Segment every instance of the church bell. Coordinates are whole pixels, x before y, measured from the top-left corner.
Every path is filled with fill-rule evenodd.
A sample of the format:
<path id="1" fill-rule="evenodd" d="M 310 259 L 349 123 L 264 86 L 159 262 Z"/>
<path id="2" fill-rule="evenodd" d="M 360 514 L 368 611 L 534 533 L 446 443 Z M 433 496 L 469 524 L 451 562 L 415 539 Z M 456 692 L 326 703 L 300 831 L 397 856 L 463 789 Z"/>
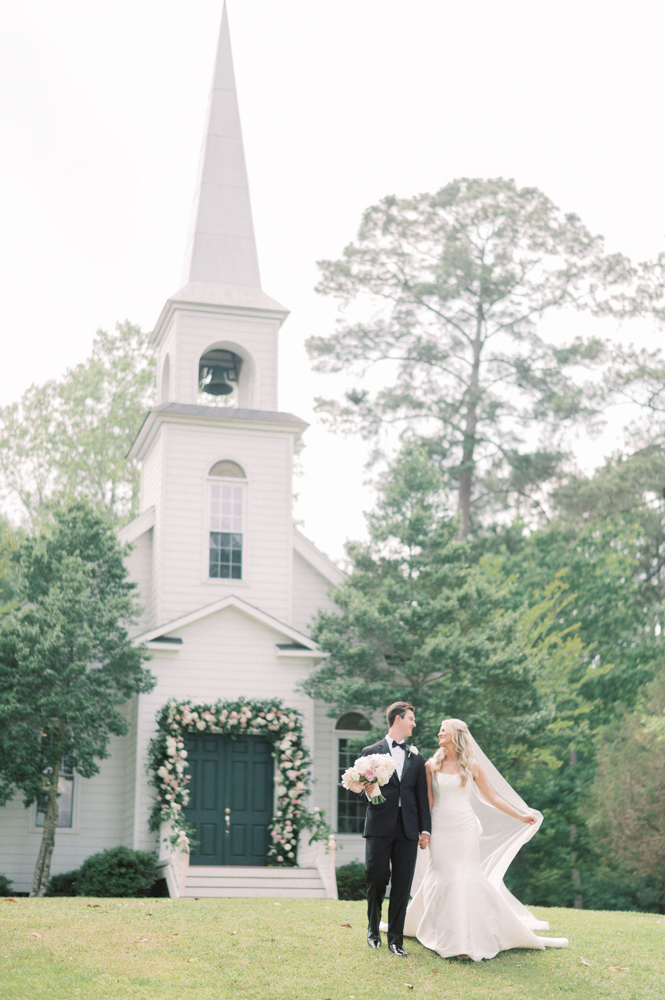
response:
<path id="1" fill-rule="evenodd" d="M 208 381 L 202 385 L 202 390 L 206 393 L 217 396 L 223 396 L 231 394 L 234 388 L 227 379 L 227 375 L 225 370 L 221 368 L 213 368 L 212 373 Z"/>
<path id="2" fill-rule="evenodd" d="M 210 349 L 199 360 L 199 390 L 207 394 L 220 397 L 231 395 L 238 384 L 243 360 L 233 352 L 225 349 Z"/>

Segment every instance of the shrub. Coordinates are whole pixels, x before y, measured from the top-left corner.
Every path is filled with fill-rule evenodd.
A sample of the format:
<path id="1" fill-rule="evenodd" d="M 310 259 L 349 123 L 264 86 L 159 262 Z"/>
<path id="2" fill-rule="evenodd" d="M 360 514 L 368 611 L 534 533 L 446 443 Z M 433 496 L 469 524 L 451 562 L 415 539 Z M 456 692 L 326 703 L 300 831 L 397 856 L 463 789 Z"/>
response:
<path id="1" fill-rule="evenodd" d="M 5 875 L 0 873 L 0 897 L 5 897 L 12 896 L 11 886 L 12 882 Z"/>
<path id="2" fill-rule="evenodd" d="M 49 881 L 46 890 L 45 895 L 50 897 L 59 896 L 65 896 L 69 897 L 78 895 L 77 885 L 80 874 L 79 870 L 75 870 L 69 872 L 57 874 L 52 876 Z"/>
<path id="3" fill-rule="evenodd" d="M 86 859 L 79 870 L 76 889 L 78 895 L 102 897 L 133 897 L 149 894 L 157 879 L 156 861 L 154 853 L 134 850 L 124 846 L 118 846 L 93 855 Z"/>
<path id="4" fill-rule="evenodd" d="M 361 900 L 366 898 L 366 877 L 364 865 L 358 861 L 354 861 L 341 866 L 336 869 L 338 896 L 340 900 Z"/>

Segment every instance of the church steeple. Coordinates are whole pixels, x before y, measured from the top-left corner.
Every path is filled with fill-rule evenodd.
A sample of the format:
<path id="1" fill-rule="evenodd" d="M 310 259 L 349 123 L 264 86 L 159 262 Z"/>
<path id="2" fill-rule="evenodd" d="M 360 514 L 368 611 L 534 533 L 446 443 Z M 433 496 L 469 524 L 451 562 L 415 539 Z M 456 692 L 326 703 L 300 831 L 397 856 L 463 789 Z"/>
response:
<path id="1" fill-rule="evenodd" d="M 198 180 L 195 194 L 190 232 L 183 270 L 183 284 L 198 283 L 260 288 L 259 272 L 233 66 L 226 2 L 223 10 L 205 133 L 201 151 Z"/>
<path id="2" fill-rule="evenodd" d="M 288 311 L 261 289 L 232 59 L 227 11 L 224 4 L 192 216 L 192 224 L 185 257 L 183 287 L 167 300 L 153 332 L 152 342 L 157 349 L 158 373 L 158 396 L 160 403 L 209 405 L 219 393 L 228 407 L 272 411 L 277 409 L 277 335 Z"/>

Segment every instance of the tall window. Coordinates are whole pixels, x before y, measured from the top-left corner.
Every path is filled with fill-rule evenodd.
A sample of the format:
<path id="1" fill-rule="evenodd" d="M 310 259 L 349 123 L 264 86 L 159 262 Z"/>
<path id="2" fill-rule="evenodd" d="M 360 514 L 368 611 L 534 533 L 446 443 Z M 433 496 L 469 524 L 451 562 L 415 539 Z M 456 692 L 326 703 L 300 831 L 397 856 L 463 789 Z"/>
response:
<path id="1" fill-rule="evenodd" d="M 370 722 L 358 712 L 349 712 L 340 718 L 336 725 L 336 731 L 346 731 L 349 736 L 339 736 L 338 743 L 338 766 L 339 770 L 337 804 L 337 833 L 362 833 L 367 805 L 366 798 L 345 789 L 341 786 L 341 776 L 344 771 L 353 764 L 355 760 L 360 754 L 358 737 L 360 733 L 370 729 Z"/>
<path id="2" fill-rule="evenodd" d="M 210 487 L 209 578 L 236 580 L 243 579 L 243 523 L 244 485 L 222 481 L 212 483 Z M 244 472 L 235 462 L 222 461 L 213 466 L 209 473 L 211 477 L 222 477 L 226 480 L 244 478 Z"/>
<path id="3" fill-rule="evenodd" d="M 73 806 L 74 772 L 69 760 L 66 756 L 61 763 L 58 784 L 58 813 L 57 828 L 71 828 L 73 824 Z M 36 827 L 43 827 L 48 799 L 48 793 L 44 793 L 37 803 L 35 823 Z"/>

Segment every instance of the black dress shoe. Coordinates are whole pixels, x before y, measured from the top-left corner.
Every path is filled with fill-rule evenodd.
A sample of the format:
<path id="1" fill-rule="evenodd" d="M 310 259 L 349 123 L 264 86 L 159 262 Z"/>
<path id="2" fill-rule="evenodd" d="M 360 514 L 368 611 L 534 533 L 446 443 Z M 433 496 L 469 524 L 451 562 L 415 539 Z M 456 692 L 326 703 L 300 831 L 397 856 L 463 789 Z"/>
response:
<path id="1" fill-rule="evenodd" d="M 368 931 L 367 936 L 367 942 L 369 947 L 372 948 L 377 949 L 381 947 L 381 938 L 379 933 L 373 933 L 372 931 Z"/>
<path id="2" fill-rule="evenodd" d="M 390 952 L 395 955 L 399 957 L 408 957 L 408 953 L 401 947 L 394 943 L 390 943 L 388 947 Z"/>

